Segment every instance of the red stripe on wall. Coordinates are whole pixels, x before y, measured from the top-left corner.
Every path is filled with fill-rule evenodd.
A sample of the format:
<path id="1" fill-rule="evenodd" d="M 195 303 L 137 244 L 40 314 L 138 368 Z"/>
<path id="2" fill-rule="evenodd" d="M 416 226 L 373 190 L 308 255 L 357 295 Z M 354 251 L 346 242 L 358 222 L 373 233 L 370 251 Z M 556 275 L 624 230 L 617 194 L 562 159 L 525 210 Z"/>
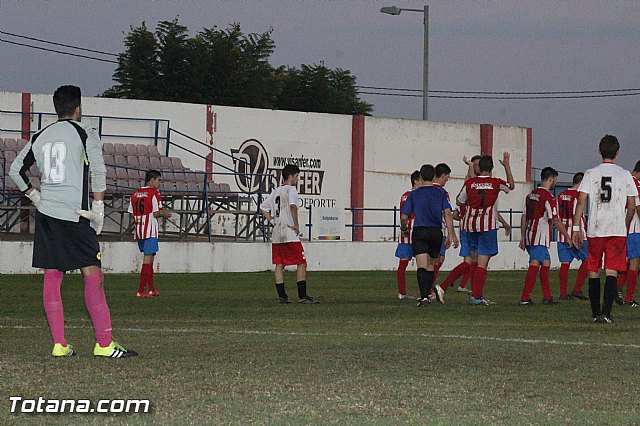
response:
<path id="1" fill-rule="evenodd" d="M 526 138 L 527 148 L 526 171 L 526 181 L 530 183 L 532 180 L 532 128 L 527 128 Z"/>
<path id="2" fill-rule="evenodd" d="M 481 155 L 492 155 L 493 145 L 493 124 L 480 124 L 480 141 Z"/>
<path id="3" fill-rule="evenodd" d="M 206 143 L 213 148 L 214 144 L 214 111 L 212 105 L 206 105 Z M 208 176 L 208 180 L 214 180 L 212 175 L 213 171 L 213 166 L 214 154 L 213 150 L 210 150 L 206 157 L 205 171 L 207 172 Z"/>
<path id="4" fill-rule="evenodd" d="M 30 117 L 31 109 L 31 93 L 22 93 L 22 103 L 21 110 L 22 114 L 21 121 L 21 139 L 30 139 L 31 121 Z"/>
<path id="5" fill-rule="evenodd" d="M 365 134 L 365 116 L 352 116 L 352 148 L 351 171 L 351 207 L 361 208 L 364 207 L 364 164 Z M 352 224 L 359 225 L 363 224 L 363 211 L 357 211 L 353 213 L 353 219 Z M 354 241 L 363 241 L 363 228 L 357 227 L 354 232 Z"/>

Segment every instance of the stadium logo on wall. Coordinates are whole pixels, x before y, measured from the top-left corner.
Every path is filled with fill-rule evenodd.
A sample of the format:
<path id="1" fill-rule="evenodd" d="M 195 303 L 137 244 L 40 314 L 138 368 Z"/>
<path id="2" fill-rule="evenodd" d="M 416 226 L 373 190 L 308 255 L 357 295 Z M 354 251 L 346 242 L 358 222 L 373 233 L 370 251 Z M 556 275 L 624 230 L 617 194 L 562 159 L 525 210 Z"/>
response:
<path id="1" fill-rule="evenodd" d="M 242 143 L 238 150 L 231 149 L 233 157 L 236 182 L 241 191 L 249 193 L 256 192 L 260 187 L 261 183 L 265 181 L 265 176 L 268 172 L 268 166 L 269 162 L 267 152 L 263 145 L 256 139 L 248 139 Z"/>

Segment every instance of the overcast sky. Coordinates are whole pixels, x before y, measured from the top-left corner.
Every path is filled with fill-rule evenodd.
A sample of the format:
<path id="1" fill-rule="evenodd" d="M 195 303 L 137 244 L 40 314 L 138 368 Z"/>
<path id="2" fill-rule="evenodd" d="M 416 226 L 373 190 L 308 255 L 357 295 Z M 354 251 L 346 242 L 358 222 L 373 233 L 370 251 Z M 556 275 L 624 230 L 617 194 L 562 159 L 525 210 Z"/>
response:
<path id="1" fill-rule="evenodd" d="M 357 76 L 359 85 L 422 89 L 423 14 L 404 12 L 398 17 L 379 13 L 380 7 L 393 5 L 421 9 L 425 3 L 409 1 L 295 1 L 291 0 L 197 1 L 18 1 L 0 0 L 0 30 L 115 53 L 123 52 L 124 33 L 144 20 L 152 30 L 160 20 L 178 19 L 194 34 L 205 27 L 223 27 L 238 21 L 246 33 L 260 33 L 272 28 L 276 49 L 271 61 L 274 66 L 325 63 L 328 67 L 349 69 Z M 640 84 L 640 2 L 586 1 L 430 1 L 430 90 L 510 91 L 559 91 L 639 88 Z M 598 161 L 597 142 L 604 133 L 617 134 L 622 145 L 620 164 L 630 169 L 640 157 L 640 96 L 561 100 L 476 100 L 430 99 L 429 119 L 436 120 L 528 126 L 533 128 L 534 167 L 552 166 L 561 170 L 574 171 L 590 167 Z M 0 91 L 50 93 L 61 83 L 80 84 L 85 95 L 96 95 L 112 85 L 113 64 L 76 58 L 0 43 Z M 419 119 L 422 115 L 422 98 L 412 98 L 363 95 L 364 99 L 374 104 L 374 116 Z M 2 35 L 4 39 L 22 41 Z"/>

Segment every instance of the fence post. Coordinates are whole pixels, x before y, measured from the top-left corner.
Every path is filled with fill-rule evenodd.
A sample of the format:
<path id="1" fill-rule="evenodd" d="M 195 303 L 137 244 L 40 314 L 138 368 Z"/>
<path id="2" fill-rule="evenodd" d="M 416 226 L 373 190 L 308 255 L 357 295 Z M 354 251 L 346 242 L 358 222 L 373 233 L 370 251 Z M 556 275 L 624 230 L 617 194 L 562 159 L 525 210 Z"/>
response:
<path id="1" fill-rule="evenodd" d="M 156 119 L 155 122 L 155 126 L 154 143 L 157 148 L 158 143 L 159 129 L 159 119 Z"/>
<path id="2" fill-rule="evenodd" d="M 101 116 L 99 116 L 98 119 L 98 134 L 101 139 L 102 137 L 103 121 L 103 117 Z"/>
<path id="3" fill-rule="evenodd" d="M 396 242 L 397 222 L 397 206 L 394 205 L 393 212 L 393 218 L 394 216 L 393 225 L 393 241 Z"/>
<path id="4" fill-rule="evenodd" d="M 310 204 L 309 207 L 308 226 L 308 237 L 310 242 L 312 239 L 312 231 L 311 233 L 312 225 L 312 207 Z"/>
<path id="5" fill-rule="evenodd" d="M 511 243 L 513 236 L 513 228 L 514 230 L 513 223 L 513 210 L 511 207 L 509 211 L 509 216 L 510 218 L 509 223 L 511 227 L 511 232 L 509 238 L 511 239 L 509 240 Z"/>
<path id="6" fill-rule="evenodd" d="M 42 127 L 42 113 L 38 113 L 38 129 L 39 131 Z"/>
<path id="7" fill-rule="evenodd" d="M 349 210 L 351 211 L 352 217 L 352 221 L 351 219 L 352 225 L 351 223 L 352 233 L 352 242 L 355 241 L 355 224 L 354 211 L 354 207 L 352 206 Z"/>
<path id="8" fill-rule="evenodd" d="M 203 185 L 204 189 L 204 207 L 206 210 L 207 225 L 208 235 L 208 242 L 211 242 L 211 218 L 208 200 L 208 191 L 207 178 L 206 173 L 203 173 L 203 177 L 204 181 Z"/>
<path id="9" fill-rule="evenodd" d="M 168 127 L 167 134 L 166 146 L 165 153 L 165 154 L 168 158 L 169 154 L 169 146 L 171 142 L 170 139 L 171 129 L 172 128 Z"/>

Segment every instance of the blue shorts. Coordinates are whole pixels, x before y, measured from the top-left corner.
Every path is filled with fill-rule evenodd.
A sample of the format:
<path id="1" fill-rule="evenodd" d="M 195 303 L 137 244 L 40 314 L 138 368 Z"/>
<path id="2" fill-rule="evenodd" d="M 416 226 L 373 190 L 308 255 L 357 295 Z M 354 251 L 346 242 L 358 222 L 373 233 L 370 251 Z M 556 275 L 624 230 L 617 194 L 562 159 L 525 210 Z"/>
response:
<path id="1" fill-rule="evenodd" d="M 498 252 L 497 229 L 481 232 L 468 232 L 468 238 L 469 246 L 471 251 L 477 251 L 478 255 L 487 256 L 495 256 Z"/>
<path id="2" fill-rule="evenodd" d="M 541 263 L 547 260 L 551 261 L 550 260 L 550 256 L 548 248 L 546 246 L 538 245 L 533 246 L 529 245 L 525 247 L 530 257 L 529 262 L 533 261 L 537 261 Z"/>
<path id="3" fill-rule="evenodd" d="M 148 239 L 138 240 L 138 245 L 140 252 L 144 253 L 144 255 L 155 255 L 159 250 L 158 242 L 158 238 L 146 238 Z"/>
<path id="4" fill-rule="evenodd" d="M 631 259 L 640 258 L 640 233 L 634 233 L 627 236 L 626 248 L 627 258 Z"/>
<path id="5" fill-rule="evenodd" d="M 469 232 L 467 231 L 462 231 L 461 229 L 460 234 L 460 249 L 459 256 L 462 257 L 466 257 L 471 256 L 471 249 L 469 245 Z"/>
<path id="6" fill-rule="evenodd" d="M 446 255 L 446 238 L 445 236 L 442 240 L 442 242 L 440 250 L 440 256 L 445 257 Z"/>
<path id="7" fill-rule="evenodd" d="M 404 259 L 409 259 L 413 257 L 413 253 L 412 244 L 406 243 L 399 243 L 396 248 L 395 255 L 397 258 Z"/>
<path id="8" fill-rule="evenodd" d="M 579 250 L 575 247 L 569 247 L 568 243 L 562 242 L 557 242 L 557 250 L 559 259 L 561 263 L 570 263 L 575 259 L 581 261 L 586 261 L 588 256 L 587 245 L 587 240 L 584 240 L 582 246 Z"/>

